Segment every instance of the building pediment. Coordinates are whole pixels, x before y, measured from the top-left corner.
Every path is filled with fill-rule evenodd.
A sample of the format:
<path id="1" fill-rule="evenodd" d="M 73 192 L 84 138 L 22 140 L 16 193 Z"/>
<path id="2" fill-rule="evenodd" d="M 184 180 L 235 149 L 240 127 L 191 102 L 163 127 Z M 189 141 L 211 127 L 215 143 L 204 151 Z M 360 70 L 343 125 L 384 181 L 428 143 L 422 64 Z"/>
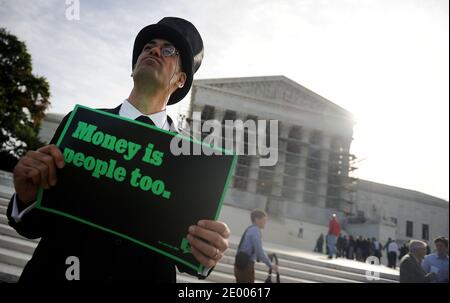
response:
<path id="1" fill-rule="evenodd" d="M 272 102 L 280 103 L 280 105 L 289 104 L 302 108 L 321 113 L 326 113 L 341 116 L 351 117 L 351 113 L 326 99 L 295 82 L 283 76 L 271 76 L 267 77 L 256 77 L 234 78 L 212 79 L 204 79 L 194 81 L 194 85 L 211 87 L 232 93 Z"/>

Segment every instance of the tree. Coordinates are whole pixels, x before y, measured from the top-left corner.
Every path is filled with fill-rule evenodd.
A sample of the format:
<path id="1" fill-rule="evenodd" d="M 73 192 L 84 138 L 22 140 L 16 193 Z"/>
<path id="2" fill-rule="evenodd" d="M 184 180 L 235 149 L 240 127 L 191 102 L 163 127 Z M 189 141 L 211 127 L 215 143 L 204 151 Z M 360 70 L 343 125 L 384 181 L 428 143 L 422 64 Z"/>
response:
<path id="1" fill-rule="evenodd" d="M 38 138 L 39 131 L 41 122 L 50 103 L 49 99 L 50 95 L 48 81 L 43 77 L 39 77 L 32 74 L 32 69 L 31 56 L 28 52 L 25 43 L 21 41 L 15 36 L 11 34 L 4 28 L 0 28 L 0 168 L 11 171 L 21 156 L 28 150 L 33 150 L 38 148 L 44 144 Z"/>

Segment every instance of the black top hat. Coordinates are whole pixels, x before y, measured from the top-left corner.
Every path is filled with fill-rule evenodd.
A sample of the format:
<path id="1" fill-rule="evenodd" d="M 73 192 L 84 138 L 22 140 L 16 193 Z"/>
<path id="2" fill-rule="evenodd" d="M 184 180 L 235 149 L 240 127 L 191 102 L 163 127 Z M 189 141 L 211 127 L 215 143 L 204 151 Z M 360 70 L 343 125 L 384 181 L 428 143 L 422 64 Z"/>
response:
<path id="1" fill-rule="evenodd" d="M 156 24 L 149 25 L 140 30 L 136 38 L 134 43 L 132 63 L 132 69 L 134 69 L 137 59 L 146 43 L 156 38 L 164 39 L 170 42 L 176 47 L 180 54 L 182 67 L 187 76 L 186 82 L 182 88 L 178 88 L 170 97 L 168 104 L 175 104 L 184 98 L 189 91 L 192 84 L 194 74 L 200 66 L 203 58 L 203 42 L 199 33 L 193 24 L 186 20 L 175 17 L 165 17 Z"/>

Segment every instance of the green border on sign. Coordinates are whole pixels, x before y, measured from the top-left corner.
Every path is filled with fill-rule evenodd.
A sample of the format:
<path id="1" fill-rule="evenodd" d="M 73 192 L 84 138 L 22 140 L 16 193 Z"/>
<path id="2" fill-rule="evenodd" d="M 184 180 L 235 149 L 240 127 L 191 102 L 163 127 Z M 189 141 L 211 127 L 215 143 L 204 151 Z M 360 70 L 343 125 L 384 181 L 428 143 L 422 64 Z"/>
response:
<path id="1" fill-rule="evenodd" d="M 190 137 L 178 133 L 167 131 L 145 123 L 110 113 L 77 104 L 70 115 L 56 144 L 59 147 L 72 121 L 75 114 L 79 108 L 85 109 L 91 111 L 108 116 L 141 125 L 172 136 L 176 136 L 194 143 L 203 145 L 215 150 L 219 151 L 223 154 L 233 156 L 232 164 L 231 164 L 222 194 L 220 198 L 214 220 L 218 219 L 229 183 L 231 179 L 232 173 L 236 164 L 237 156 L 235 153 L 225 149 L 215 147 Z M 126 235 L 94 223 L 69 214 L 64 212 L 42 206 L 41 206 L 43 195 L 43 189 L 40 185 L 37 195 L 36 207 L 42 210 L 69 218 L 104 231 L 108 232 L 150 249 L 175 260 L 199 272 L 203 272 L 204 266 L 202 265 L 197 266 L 189 262 L 167 252 L 148 244 L 130 237 Z"/>

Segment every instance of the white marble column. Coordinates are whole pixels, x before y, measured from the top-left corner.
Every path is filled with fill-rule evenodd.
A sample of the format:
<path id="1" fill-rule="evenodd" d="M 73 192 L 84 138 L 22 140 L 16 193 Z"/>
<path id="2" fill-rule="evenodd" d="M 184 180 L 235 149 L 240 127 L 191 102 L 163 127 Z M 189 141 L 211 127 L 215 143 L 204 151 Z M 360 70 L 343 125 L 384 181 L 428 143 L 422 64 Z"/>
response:
<path id="1" fill-rule="evenodd" d="M 320 168 L 320 174 L 318 190 L 318 206 L 324 208 L 326 207 L 326 198 L 328 182 L 328 169 L 330 152 L 329 151 L 331 144 L 331 137 L 327 134 L 323 134 L 320 152 L 321 152 L 320 161 L 321 159 Z"/>
<path id="2" fill-rule="evenodd" d="M 306 185 L 306 180 L 307 162 L 309 143 L 310 138 L 312 130 L 303 126 L 302 125 L 302 129 L 301 142 L 302 142 L 301 147 L 299 167 L 298 179 L 297 188 L 299 191 L 296 196 L 297 201 L 304 202 L 304 192 Z"/>

